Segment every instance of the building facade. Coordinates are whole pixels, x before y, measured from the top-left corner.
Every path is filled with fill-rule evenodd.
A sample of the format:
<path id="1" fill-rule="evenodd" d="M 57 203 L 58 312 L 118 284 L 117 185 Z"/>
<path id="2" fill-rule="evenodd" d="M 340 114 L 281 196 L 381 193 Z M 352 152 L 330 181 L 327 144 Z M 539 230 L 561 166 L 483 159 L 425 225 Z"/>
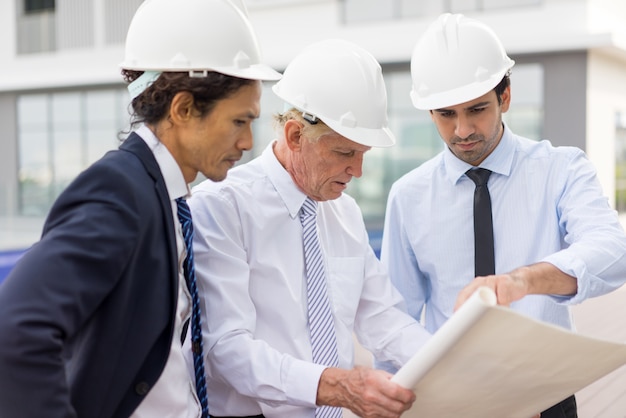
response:
<path id="1" fill-rule="evenodd" d="M 386 149 L 373 149 L 366 155 L 363 177 L 352 181 L 349 190 L 362 207 L 374 244 L 381 227 L 390 183 L 441 150 L 443 145 L 426 112 L 416 110 L 411 104 L 409 63 L 414 43 L 432 20 L 442 12 L 459 12 L 478 19 L 491 26 L 501 38 L 510 57 L 517 61 L 512 74 L 512 105 L 504 120 L 518 133 L 536 139 L 548 138 L 556 145 L 571 145 L 584 149 L 594 163 L 608 199 L 617 210 L 626 211 L 626 2 L 613 0 L 246 0 L 246 8 L 259 39 L 265 60 L 280 71 L 304 46 L 324 38 L 338 37 L 354 41 L 372 52 L 382 64 L 388 90 L 390 126 L 399 140 L 396 146 Z M 24 249 L 36 240 L 49 207 L 59 193 L 82 169 L 119 144 L 129 126 L 128 97 L 117 66 L 123 60 L 125 31 L 141 0 L 8 0 L 0 3 L 0 126 L 4 127 L 0 147 L 0 250 Z M 270 115 L 284 107 L 265 84 L 262 102 L 262 116 L 255 124 L 255 147 L 243 159 L 256 157 L 273 138 Z"/>

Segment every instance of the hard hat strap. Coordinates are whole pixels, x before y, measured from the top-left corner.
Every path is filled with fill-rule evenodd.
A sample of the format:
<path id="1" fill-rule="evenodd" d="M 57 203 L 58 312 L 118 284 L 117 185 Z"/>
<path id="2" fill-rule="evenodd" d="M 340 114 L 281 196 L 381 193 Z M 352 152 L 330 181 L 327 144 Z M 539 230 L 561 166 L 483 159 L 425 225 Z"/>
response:
<path id="1" fill-rule="evenodd" d="M 144 91 L 160 76 L 161 72 L 155 71 L 145 71 L 142 75 L 128 85 L 128 89 L 130 96 L 131 101 L 139 95 Z"/>
<path id="2" fill-rule="evenodd" d="M 315 116 L 306 112 L 302 112 L 302 117 L 309 123 L 313 125 L 317 124 L 318 122 L 318 118 Z"/>

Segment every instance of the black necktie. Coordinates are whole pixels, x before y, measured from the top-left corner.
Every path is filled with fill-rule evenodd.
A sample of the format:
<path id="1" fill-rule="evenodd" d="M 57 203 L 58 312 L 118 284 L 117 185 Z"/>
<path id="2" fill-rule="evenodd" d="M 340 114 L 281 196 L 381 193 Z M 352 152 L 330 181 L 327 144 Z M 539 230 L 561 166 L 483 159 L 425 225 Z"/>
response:
<path id="1" fill-rule="evenodd" d="M 194 363 L 196 389 L 197 395 L 201 405 L 203 418 L 209 417 L 205 370 L 204 365 L 203 346 L 201 324 L 201 314 L 199 296 L 197 288 L 192 245 L 193 239 L 193 227 L 190 208 L 182 197 L 176 200 L 178 218 L 181 224 L 187 255 L 184 261 L 184 274 L 191 297 L 192 301 L 191 324 L 191 334 L 192 348 Z"/>
<path id="2" fill-rule="evenodd" d="M 473 210 L 474 216 L 475 263 L 475 276 L 483 276 L 495 274 L 493 228 L 490 196 L 487 184 L 491 171 L 483 168 L 472 169 L 467 171 L 466 175 L 473 180 L 476 185 L 474 196 L 474 206 Z"/>

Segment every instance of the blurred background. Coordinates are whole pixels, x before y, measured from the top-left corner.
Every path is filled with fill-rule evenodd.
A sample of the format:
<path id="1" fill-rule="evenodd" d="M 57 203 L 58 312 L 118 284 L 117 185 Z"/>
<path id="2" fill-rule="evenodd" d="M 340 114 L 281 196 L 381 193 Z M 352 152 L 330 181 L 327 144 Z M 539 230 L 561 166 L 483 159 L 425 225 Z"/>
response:
<path id="1" fill-rule="evenodd" d="M 304 46 L 323 38 L 338 37 L 354 41 L 372 52 L 382 64 L 388 92 L 390 126 L 399 140 L 396 147 L 370 150 L 365 159 L 363 178 L 353 180 L 348 191 L 361 205 L 374 249 L 378 250 L 388 190 L 394 180 L 440 151 L 443 145 L 426 112 L 415 110 L 409 99 L 410 83 L 409 63 L 413 46 L 428 24 L 443 12 L 463 13 L 489 24 L 501 38 L 510 57 L 517 61 L 512 74 L 512 106 L 504 118 L 515 132 L 536 139 L 548 138 L 556 145 L 571 145 L 583 149 L 594 163 L 609 203 L 626 217 L 626 3 L 622 0 L 246 0 L 247 12 L 258 35 L 265 61 L 281 71 Z M 38 239 L 47 212 L 55 198 L 81 170 L 119 144 L 120 132 L 128 129 L 128 96 L 117 67 L 124 55 L 123 44 L 129 23 L 141 0 L 1 0 L 0 5 L 0 155 L 0 282 L 26 248 Z M 594 405 L 581 408 L 581 417 L 626 417 L 626 400 L 626 372 L 619 381 L 614 374 L 610 382 L 584 393 L 581 400 L 604 397 L 601 411 Z M 610 298 L 612 305 L 596 301 L 575 312 L 589 331 L 605 330 L 613 338 L 626 339 L 623 329 L 596 326 L 620 312 L 610 306 L 624 307 L 624 293 L 617 292 Z M 244 162 L 258 155 L 273 138 L 270 115 L 283 107 L 266 82 L 262 100 L 262 116 L 255 124 L 255 147 L 243 158 Z"/>
<path id="2" fill-rule="evenodd" d="M 364 213 L 373 246 L 378 249 L 388 189 L 394 180 L 440 151 L 443 145 L 427 114 L 411 106 L 409 62 L 413 46 L 428 24 L 443 12 L 460 12 L 483 21 L 495 30 L 516 63 L 512 76 L 512 106 L 505 119 L 515 132 L 536 139 L 547 138 L 557 145 L 571 145 L 584 149 L 595 164 L 608 199 L 619 212 L 626 209 L 626 1 L 611 0 L 246 0 L 247 12 L 258 35 L 265 60 L 281 71 L 302 47 L 326 37 L 340 37 L 354 41 L 372 52 L 382 64 L 388 91 L 390 125 L 399 140 L 395 148 L 373 149 L 366 155 L 363 177 L 350 183 L 349 193 L 356 198 Z M 3 132 L 0 142 L 0 252 L 0 264 L 8 264 L 38 238 L 45 215 L 56 197 L 82 169 L 119 144 L 119 132 L 128 128 L 128 97 L 117 68 L 123 57 L 123 44 L 128 24 L 141 0 L 3 0 L 0 5 L 0 122 Z M 261 119 L 255 122 L 255 147 L 242 161 L 256 157 L 273 137 L 270 115 L 283 107 L 265 83 Z"/>

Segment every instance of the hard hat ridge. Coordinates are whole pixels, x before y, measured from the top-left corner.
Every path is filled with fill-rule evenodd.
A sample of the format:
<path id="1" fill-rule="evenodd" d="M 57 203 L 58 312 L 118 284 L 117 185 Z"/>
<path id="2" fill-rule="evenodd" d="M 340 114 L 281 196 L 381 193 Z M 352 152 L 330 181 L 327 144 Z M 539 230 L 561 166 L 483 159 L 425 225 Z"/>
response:
<path id="1" fill-rule="evenodd" d="M 444 14 L 441 18 L 441 23 L 444 29 L 440 34 L 438 38 L 441 45 L 440 51 L 446 51 L 449 53 L 453 51 L 457 51 L 459 48 L 459 21 L 463 16 L 459 14 L 454 15 L 450 14 Z"/>

